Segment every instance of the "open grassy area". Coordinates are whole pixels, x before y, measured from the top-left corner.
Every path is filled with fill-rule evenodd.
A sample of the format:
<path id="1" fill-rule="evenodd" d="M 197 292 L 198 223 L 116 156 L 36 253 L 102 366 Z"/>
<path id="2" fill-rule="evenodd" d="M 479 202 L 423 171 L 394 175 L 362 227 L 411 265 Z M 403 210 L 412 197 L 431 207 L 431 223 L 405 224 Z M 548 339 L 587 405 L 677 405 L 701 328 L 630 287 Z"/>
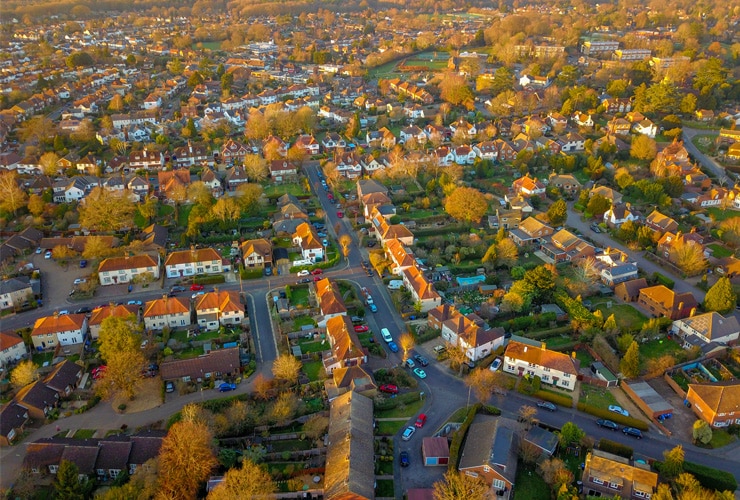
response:
<path id="1" fill-rule="evenodd" d="M 732 217 L 740 216 L 740 212 L 732 210 L 727 209 L 723 209 L 716 207 L 709 207 L 705 210 L 711 218 L 716 221 L 719 222 Z"/>
<path id="2" fill-rule="evenodd" d="M 303 353 L 316 353 L 325 351 L 330 349 L 330 343 L 326 340 L 321 341 L 301 340 L 299 344 Z"/>
<path id="3" fill-rule="evenodd" d="M 306 193 L 301 185 L 296 183 L 287 183 L 285 184 L 280 184 L 278 185 L 274 184 L 264 187 L 264 192 L 265 196 L 270 197 L 278 197 L 284 194 L 291 194 L 295 196 L 304 196 L 310 193 Z"/>
<path id="4" fill-rule="evenodd" d="M 556 454 L 557 457 L 564 461 L 569 470 L 573 473 L 574 480 L 580 480 L 582 473 L 580 466 L 585 460 L 585 454 L 579 447 L 578 454 L 568 452 L 565 448 L 561 448 Z"/>
<path id="5" fill-rule="evenodd" d="M 316 326 L 316 324 L 312 317 L 308 316 L 298 316 L 293 322 L 294 327 L 295 331 L 299 330 L 303 326 Z"/>
<path id="6" fill-rule="evenodd" d="M 610 391 L 605 388 L 588 385 L 581 383 L 581 393 L 579 399 L 579 401 L 599 408 L 608 409 L 609 405 L 617 404 L 617 401 Z"/>
<path id="7" fill-rule="evenodd" d="M 707 245 L 712 251 L 712 256 L 716 258 L 724 258 L 733 255 L 733 252 L 729 249 L 717 243 L 714 243 Z"/>
<path id="8" fill-rule="evenodd" d="M 291 304 L 297 306 L 295 307 L 301 306 L 308 307 L 309 303 L 309 290 L 307 286 L 295 286 L 291 288 Z"/>
<path id="9" fill-rule="evenodd" d="M 321 378 L 319 376 L 323 368 L 322 361 L 312 361 L 310 362 L 305 362 L 303 365 L 303 370 L 307 377 L 312 381 L 317 381 Z"/>
<path id="10" fill-rule="evenodd" d="M 656 339 L 639 345 L 639 351 L 642 359 L 658 358 L 664 355 L 676 355 L 684 350 L 674 341 L 663 338 L 664 339 Z"/>
<path id="11" fill-rule="evenodd" d="M 298 451 L 307 450 L 312 448 L 313 444 L 310 440 L 291 439 L 291 440 L 270 441 L 270 445 L 273 452 L 294 451 Z"/>
<path id="12" fill-rule="evenodd" d="M 377 480 L 377 485 L 375 491 L 376 497 L 386 497 L 391 498 L 395 496 L 394 488 L 394 484 L 393 480 Z"/>
<path id="13" fill-rule="evenodd" d="M 597 309 L 601 311 L 605 319 L 614 314 L 618 326 L 622 329 L 633 331 L 639 330 L 647 319 L 645 315 L 630 305 L 626 304 L 618 304 L 612 299 L 597 299 L 592 301 L 595 310 Z M 611 302 L 611 307 L 606 306 Z"/>
<path id="14" fill-rule="evenodd" d="M 53 351 L 46 351 L 44 352 L 37 352 L 32 355 L 32 362 L 42 368 L 44 362 L 52 363 L 53 355 Z"/>
<path id="15" fill-rule="evenodd" d="M 524 464 L 519 461 L 515 482 L 516 488 L 513 495 L 513 500 L 551 500 L 550 489 L 534 466 Z"/>
<path id="16" fill-rule="evenodd" d="M 412 393 L 396 396 L 399 397 L 403 397 L 404 401 L 394 408 L 386 410 L 375 410 L 375 418 L 396 418 L 405 417 L 409 418 L 419 412 L 420 408 L 422 407 L 423 403 L 417 392 Z"/>
<path id="17" fill-rule="evenodd" d="M 590 353 L 584 350 L 576 350 L 576 357 L 580 362 L 581 367 L 589 367 L 594 360 Z"/>
<path id="18" fill-rule="evenodd" d="M 377 427 L 376 434 L 378 435 L 393 436 L 403 428 L 407 427 L 407 422 L 402 420 L 397 421 L 381 421 L 377 422 Z"/>
<path id="19" fill-rule="evenodd" d="M 189 215 L 195 205 L 184 205 L 179 207 L 178 216 L 177 221 L 178 219 L 178 226 L 183 228 L 187 228 L 188 223 Z"/>
<path id="20" fill-rule="evenodd" d="M 708 445 L 712 448 L 720 448 L 725 446 L 735 441 L 736 437 L 730 434 L 724 429 L 713 429 L 712 439 Z"/>

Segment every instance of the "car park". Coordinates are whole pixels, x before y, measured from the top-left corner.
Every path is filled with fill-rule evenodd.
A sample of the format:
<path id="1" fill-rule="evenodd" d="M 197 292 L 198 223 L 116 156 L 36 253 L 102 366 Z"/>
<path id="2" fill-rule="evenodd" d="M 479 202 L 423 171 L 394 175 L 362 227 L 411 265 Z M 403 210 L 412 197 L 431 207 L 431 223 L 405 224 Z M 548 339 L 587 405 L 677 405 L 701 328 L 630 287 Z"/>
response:
<path id="1" fill-rule="evenodd" d="M 500 368 L 502 362 L 501 358 L 496 357 L 490 366 L 489 368 L 490 370 L 495 372 L 496 371 Z"/>
<path id="2" fill-rule="evenodd" d="M 388 343 L 393 341 L 392 335 L 391 335 L 390 331 L 386 328 L 382 328 L 381 331 L 381 335 L 384 341 Z"/>
<path id="3" fill-rule="evenodd" d="M 421 379 L 425 379 L 427 375 L 426 374 L 424 370 L 420 368 L 415 368 L 413 371 L 413 373 L 419 377 Z"/>
<path id="4" fill-rule="evenodd" d="M 192 284 L 190 288 L 191 291 L 200 291 L 204 290 L 204 286 L 199 284 Z"/>
<path id="5" fill-rule="evenodd" d="M 420 428 L 422 428 L 426 422 L 427 418 L 427 416 L 423 413 L 418 416 L 416 421 L 415 423 L 415 427 Z"/>
<path id="6" fill-rule="evenodd" d="M 542 408 L 548 411 L 552 412 L 557 411 L 557 406 L 554 404 L 550 402 L 546 401 L 540 401 L 537 403 L 537 407 Z"/>
<path id="7" fill-rule="evenodd" d="M 369 330 L 368 326 L 364 325 L 357 325 L 355 326 L 354 327 L 354 331 L 357 333 L 364 333 L 369 331 Z"/>
<path id="8" fill-rule="evenodd" d="M 392 341 L 388 343 L 388 346 L 391 351 L 395 353 L 399 352 L 399 349 L 396 343 Z"/>
<path id="9" fill-rule="evenodd" d="M 401 468 L 402 467 L 408 467 L 410 464 L 409 454 L 408 451 L 402 451 L 399 456 L 399 460 Z"/>
<path id="10" fill-rule="evenodd" d="M 420 366 L 425 367 L 429 364 L 427 359 L 423 356 L 419 354 L 415 354 L 413 357 L 414 359 Z"/>
<path id="11" fill-rule="evenodd" d="M 598 419 L 596 422 L 598 426 L 609 429 L 615 431 L 619 430 L 619 426 L 614 422 L 610 420 L 604 419 Z"/>
<path id="12" fill-rule="evenodd" d="M 398 388 L 396 385 L 390 384 L 383 384 L 379 386 L 379 391 L 390 394 L 397 394 L 398 392 Z"/>
<path id="13" fill-rule="evenodd" d="M 608 409 L 612 412 L 628 417 L 630 413 L 626 410 L 617 405 L 609 405 Z"/>
<path id="14" fill-rule="evenodd" d="M 642 432 L 638 429 L 631 427 L 623 427 L 622 431 L 625 435 L 629 435 L 634 437 L 638 439 L 642 439 Z"/>
<path id="15" fill-rule="evenodd" d="M 404 366 L 408 368 L 413 369 L 415 368 L 415 364 L 413 360 L 411 359 L 406 359 L 404 363 Z"/>
<path id="16" fill-rule="evenodd" d="M 298 272 L 297 275 L 299 277 L 309 276 L 311 274 L 310 271 L 306 270 L 302 270 Z"/>
<path id="17" fill-rule="evenodd" d="M 414 434 L 416 430 L 416 428 L 412 426 L 408 426 L 404 431 L 402 435 L 402 440 L 407 441 L 409 441 Z"/>
<path id="18" fill-rule="evenodd" d="M 228 392 L 236 389 L 236 385 L 232 383 L 223 383 L 218 387 L 219 392 Z"/>

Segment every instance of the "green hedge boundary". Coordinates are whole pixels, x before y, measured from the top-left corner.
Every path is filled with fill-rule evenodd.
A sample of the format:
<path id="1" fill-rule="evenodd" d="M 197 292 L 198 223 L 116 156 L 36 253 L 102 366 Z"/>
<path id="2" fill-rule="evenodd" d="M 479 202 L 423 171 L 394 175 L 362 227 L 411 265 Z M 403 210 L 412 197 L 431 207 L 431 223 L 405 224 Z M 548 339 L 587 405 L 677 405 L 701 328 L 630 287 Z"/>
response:
<path id="1" fill-rule="evenodd" d="M 614 422 L 622 425 L 636 428 L 642 431 L 648 431 L 648 424 L 641 420 L 631 417 L 627 417 L 610 411 L 606 409 L 600 408 L 584 403 L 579 402 L 577 406 L 578 410 L 592 415 L 598 417 L 614 421 Z"/>
<path id="2" fill-rule="evenodd" d="M 710 490 L 723 491 L 729 491 L 733 492 L 738 488 L 738 484 L 733 474 L 728 472 L 690 462 L 684 462 L 683 467 L 683 472 L 692 474 L 703 487 Z M 652 466 L 660 473 L 663 463 L 661 461 L 655 461 Z"/>
<path id="3" fill-rule="evenodd" d="M 217 274 L 213 275 L 199 276 L 194 278 L 194 283 L 203 285 L 212 284 L 220 284 L 225 283 L 225 277 L 221 274 Z"/>
<path id="4" fill-rule="evenodd" d="M 543 390 L 539 390 L 533 394 L 533 396 L 546 401 L 568 408 L 572 408 L 573 404 L 572 397 L 565 395 L 558 394 L 551 392 Z"/>
<path id="5" fill-rule="evenodd" d="M 598 448 L 603 451 L 610 453 L 629 459 L 633 457 L 634 452 L 633 448 L 614 441 L 608 439 L 602 438 L 598 444 Z"/>
<path id="6" fill-rule="evenodd" d="M 484 405 L 480 403 L 476 403 L 469 409 L 465 419 L 460 428 L 454 433 L 449 450 L 449 456 L 448 469 L 451 471 L 457 471 L 459 463 L 459 457 L 462 444 L 469 428 L 478 412 L 482 412 L 491 415 L 501 416 L 501 410 L 491 405 Z"/>

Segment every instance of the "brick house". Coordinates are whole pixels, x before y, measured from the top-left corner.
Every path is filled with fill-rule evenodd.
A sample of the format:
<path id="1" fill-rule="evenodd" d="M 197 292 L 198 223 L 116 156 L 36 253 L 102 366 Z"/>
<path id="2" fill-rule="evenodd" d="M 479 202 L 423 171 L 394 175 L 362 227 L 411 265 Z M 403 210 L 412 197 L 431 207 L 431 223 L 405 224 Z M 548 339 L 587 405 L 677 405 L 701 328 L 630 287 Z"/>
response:
<path id="1" fill-rule="evenodd" d="M 711 427 L 720 428 L 735 424 L 740 424 L 740 383 L 736 380 L 704 384 L 689 384 L 686 398 L 691 404 L 691 408 L 698 417 L 708 423 Z"/>
<path id="2" fill-rule="evenodd" d="M 346 315 L 340 315 L 329 318 L 326 322 L 326 333 L 331 349 L 329 353 L 325 353 L 322 359 L 323 365 L 327 375 L 332 374 L 335 369 L 360 365 L 367 362 L 367 357 L 354 329 L 352 322 Z"/>
<path id="3" fill-rule="evenodd" d="M 658 285 L 641 289 L 639 295 L 637 303 L 647 311 L 650 316 L 655 317 L 666 317 L 675 320 L 681 319 L 690 316 L 692 312 L 698 305 L 693 295 L 689 292 L 677 293 L 669 289 L 663 285 Z"/>
<path id="4" fill-rule="evenodd" d="M 475 439 L 468 439 L 465 444 L 458 468 L 461 473 L 469 476 L 481 478 L 491 489 L 491 496 L 505 500 L 510 498 L 514 483 L 517 467 L 518 440 L 515 430 L 516 423 L 509 419 L 501 418 L 495 418 L 485 415 L 478 415 L 470 426 L 468 436 L 475 436 Z"/>
<path id="5" fill-rule="evenodd" d="M 610 497 L 619 496 L 620 498 L 633 500 L 642 499 L 649 499 L 657 489 L 658 481 L 658 474 L 651 471 L 649 465 L 631 461 L 620 456 L 594 449 L 587 454 L 584 465 L 583 476 L 583 493 L 590 495 Z"/>
<path id="6" fill-rule="evenodd" d="M 240 246 L 241 253 L 245 268 L 261 268 L 272 267 L 272 246 L 271 242 L 265 239 L 245 240 Z"/>

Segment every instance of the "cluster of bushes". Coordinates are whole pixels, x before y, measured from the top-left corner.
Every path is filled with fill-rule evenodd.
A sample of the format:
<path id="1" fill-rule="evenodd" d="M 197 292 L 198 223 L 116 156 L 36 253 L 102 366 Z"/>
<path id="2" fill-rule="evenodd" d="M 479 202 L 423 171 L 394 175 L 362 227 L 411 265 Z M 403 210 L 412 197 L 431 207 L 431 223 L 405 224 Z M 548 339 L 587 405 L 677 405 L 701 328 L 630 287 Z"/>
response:
<path id="1" fill-rule="evenodd" d="M 675 281 L 669 278 L 658 272 L 654 272 L 652 276 L 652 281 L 658 284 L 661 284 L 668 288 L 672 290 L 675 285 Z"/>
<path id="2" fill-rule="evenodd" d="M 440 336 L 440 330 L 426 327 L 420 328 L 415 332 L 416 340 L 416 344 L 422 344 Z"/>
<path id="3" fill-rule="evenodd" d="M 601 326 L 601 321 L 592 313 L 579 301 L 570 297 L 565 291 L 559 290 L 554 295 L 555 302 L 567 313 L 572 320 L 591 324 L 595 326 Z"/>
<path id="4" fill-rule="evenodd" d="M 538 376 L 530 377 L 528 374 L 521 378 L 520 378 L 516 388 L 518 392 L 523 394 L 532 395 L 540 391 L 541 385 L 541 378 Z"/>
<path id="5" fill-rule="evenodd" d="M 710 490 L 723 491 L 736 491 L 738 484 L 733 474 L 713 468 L 690 462 L 683 462 L 683 472 L 692 474 L 702 487 Z M 660 473 L 662 473 L 663 462 L 659 461 L 655 461 L 652 466 Z"/>
<path id="6" fill-rule="evenodd" d="M 101 401 L 101 397 L 97 395 L 95 395 L 84 405 L 82 407 L 78 408 L 73 412 L 76 414 L 80 414 L 91 409 L 95 406 Z"/>
<path id="7" fill-rule="evenodd" d="M 607 439 L 602 438 L 599 442 L 598 446 L 599 450 L 614 454 L 628 459 L 632 458 L 634 452 L 633 448 L 621 444 Z"/>
<path id="8" fill-rule="evenodd" d="M 374 403 L 375 411 L 380 411 L 392 409 L 402 404 L 409 404 L 416 401 L 419 401 L 419 392 L 414 392 L 399 394 L 391 398 L 376 399 Z"/>
<path id="9" fill-rule="evenodd" d="M 648 424 L 641 420 L 632 417 L 628 417 L 617 413 L 612 412 L 606 409 L 600 408 L 584 403 L 579 402 L 577 406 L 578 410 L 600 418 L 611 420 L 622 425 L 636 428 L 646 432 L 648 429 Z"/>

